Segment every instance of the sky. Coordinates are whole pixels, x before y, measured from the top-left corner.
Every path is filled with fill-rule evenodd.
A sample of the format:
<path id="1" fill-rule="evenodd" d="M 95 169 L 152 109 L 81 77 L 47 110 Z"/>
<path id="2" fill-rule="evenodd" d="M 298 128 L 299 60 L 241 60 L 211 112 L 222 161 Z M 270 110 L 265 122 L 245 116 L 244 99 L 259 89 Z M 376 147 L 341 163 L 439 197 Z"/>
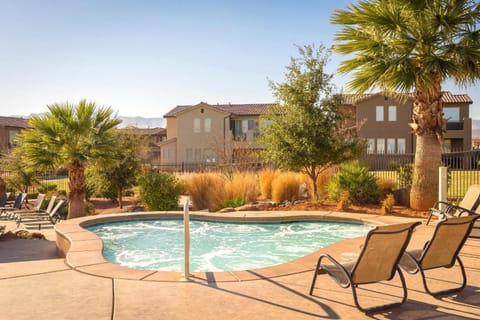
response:
<path id="1" fill-rule="evenodd" d="M 335 8 L 345 8 L 351 1 L 301 0 L 294 1 L 280 0 L 167 1 L 161 0 L 0 0 L 0 116 L 24 116 L 45 112 L 48 104 L 68 102 L 75 103 L 83 99 L 94 101 L 99 105 L 110 107 L 121 116 L 161 117 L 177 105 L 196 104 L 202 101 L 213 104 L 222 103 L 260 103 L 275 102 L 268 81 L 282 82 L 291 57 L 299 56 L 296 45 L 333 45 L 334 32 L 340 28 L 329 23 L 329 19 Z M 442 87 L 455 93 L 468 93 L 472 99 L 471 118 L 480 119 L 480 93 L 475 87 L 459 88 L 449 82 Z M 343 57 L 333 53 L 326 71 L 333 74 Z M 333 77 L 337 88 L 340 92 L 348 80 L 348 75 Z"/>

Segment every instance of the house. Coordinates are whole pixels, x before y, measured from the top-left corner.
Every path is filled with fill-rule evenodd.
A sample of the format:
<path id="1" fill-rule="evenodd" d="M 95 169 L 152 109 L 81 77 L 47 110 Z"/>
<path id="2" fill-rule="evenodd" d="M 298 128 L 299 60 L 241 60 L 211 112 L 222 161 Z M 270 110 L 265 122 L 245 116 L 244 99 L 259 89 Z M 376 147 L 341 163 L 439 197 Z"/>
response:
<path id="1" fill-rule="evenodd" d="M 27 119 L 16 117 L 8 117 L 0 116 L 0 152 L 1 154 L 10 152 L 12 148 L 16 146 L 15 140 L 16 136 L 23 130 L 29 127 Z"/>
<path id="2" fill-rule="evenodd" d="M 149 163 L 154 166 L 157 166 L 161 164 L 161 153 L 160 144 L 167 139 L 167 134 L 165 128 L 139 128 L 132 126 L 127 127 L 118 130 L 122 133 L 136 136 L 146 140 L 147 146 L 147 150 Z"/>
<path id="3" fill-rule="evenodd" d="M 258 117 L 276 104 L 209 104 L 204 102 L 194 105 L 181 105 L 174 108 L 165 115 L 167 126 L 167 140 L 161 143 L 162 157 L 162 166 L 185 164 L 203 164 L 207 165 L 220 164 L 238 161 L 240 157 L 252 150 L 259 149 L 254 140 L 258 132 Z"/>
<path id="4" fill-rule="evenodd" d="M 177 106 L 164 115 L 167 125 L 166 140 L 161 143 L 161 166 L 177 166 L 181 164 L 203 164 L 208 165 L 240 162 L 242 157 L 248 156 L 249 152 L 261 149 L 254 139 L 258 134 L 258 117 L 276 104 L 209 104 L 201 101 L 200 104 Z M 354 114 L 359 136 L 366 139 L 368 144 L 367 153 L 376 154 L 414 154 L 416 140 L 409 125 L 412 120 L 413 98 L 412 94 L 404 101 L 378 93 L 358 95 L 344 95 L 342 107 Z M 443 147 L 445 151 L 470 150 L 472 145 L 472 121 L 469 115 L 469 107 L 472 102 L 471 98 L 465 94 L 453 94 L 449 92 L 444 92 L 442 97 L 444 105 L 444 117 L 448 119 Z"/>
<path id="5" fill-rule="evenodd" d="M 378 93 L 359 95 L 343 95 L 343 106 L 351 108 L 355 115 L 359 136 L 365 138 L 368 144 L 367 153 L 386 154 L 393 154 L 414 153 L 416 140 L 408 124 L 412 122 L 413 94 L 403 101 Z M 442 96 L 443 104 L 444 118 L 448 119 L 443 147 L 444 152 L 464 150 L 470 150 L 472 145 L 472 121 L 469 115 L 469 108 L 473 101 L 467 94 L 454 94 L 444 91 Z"/>

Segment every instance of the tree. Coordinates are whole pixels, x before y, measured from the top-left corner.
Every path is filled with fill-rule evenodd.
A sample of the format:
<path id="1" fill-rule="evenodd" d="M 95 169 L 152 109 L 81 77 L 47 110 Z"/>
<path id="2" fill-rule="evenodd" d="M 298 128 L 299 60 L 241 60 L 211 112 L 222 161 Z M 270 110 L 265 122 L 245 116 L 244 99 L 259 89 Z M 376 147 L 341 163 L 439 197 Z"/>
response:
<path id="1" fill-rule="evenodd" d="M 29 187 L 40 184 L 40 182 L 37 177 L 37 173 L 24 162 L 20 154 L 14 150 L 15 151 L 0 158 L 0 162 L 5 169 L 10 173 L 6 178 L 6 182 L 13 187 L 18 190 L 22 192 L 28 192 Z"/>
<path id="2" fill-rule="evenodd" d="M 332 165 L 341 163 L 357 156 L 363 147 L 356 135 L 356 130 L 355 126 L 345 127 L 346 123 L 349 119 L 347 112 L 339 107 L 341 103 L 341 97 L 333 93 L 334 88 L 331 82 L 332 75 L 326 74 L 324 70 L 331 52 L 322 46 L 317 49 L 313 46 L 298 47 L 300 58 L 291 58 L 291 62 L 287 69 L 285 82 L 281 83 L 270 82 L 271 87 L 278 104 L 260 118 L 261 134 L 259 141 L 265 146 L 264 153 L 265 158 L 273 162 L 282 168 L 293 170 L 301 170 L 309 176 L 313 184 L 314 194 L 313 199 L 318 200 L 317 179 L 320 173 Z"/>
<path id="3" fill-rule="evenodd" d="M 119 208 L 123 208 L 123 192 L 136 184 L 136 177 L 140 170 L 140 163 L 139 150 L 146 144 L 141 138 L 133 135 L 122 133 L 117 131 L 115 143 L 116 152 L 111 159 L 111 161 L 103 166 L 97 166 L 87 170 L 87 180 L 92 181 L 96 192 L 113 200 L 118 200 Z"/>
<path id="4" fill-rule="evenodd" d="M 376 0 L 364 0 L 343 10 L 337 10 L 332 17 L 332 22 L 344 26 L 335 36 L 337 43 L 333 49 L 342 54 L 354 56 L 342 62 L 338 70 L 341 74 L 354 72 L 352 80 L 348 84 L 348 90 L 360 94 L 372 89 L 380 90 L 392 95 L 400 95 L 405 99 L 406 95 L 413 93 L 414 100 L 411 126 L 416 137 L 415 165 L 410 198 L 410 206 L 416 210 L 426 210 L 431 207 L 437 198 L 438 168 L 441 163 L 441 145 L 444 137 L 446 121 L 443 117 L 442 93 L 441 86 L 446 79 L 453 79 L 459 86 L 474 82 L 480 77 L 480 33 L 476 26 L 480 20 L 480 5 L 471 0 L 435 0 L 425 1 L 403 0 L 390 1 Z"/>
<path id="5" fill-rule="evenodd" d="M 34 116 L 29 120 L 30 128 L 22 132 L 19 136 L 19 151 L 26 160 L 29 166 L 38 170 L 45 169 L 51 169 L 62 166 L 67 167 L 69 182 L 69 208 L 68 219 L 85 216 L 85 170 L 87 166 L 97 162 L 108 161 L 112 156 L 115 144 L 112 129 L 120 123 L 119 119 L 112 116 L 113 112 L 111 108 L 99 107 L 93 102 L 82 100 L 76 105 L 68 103 L 47 105 L 49 112 L 41 116 Z"/>

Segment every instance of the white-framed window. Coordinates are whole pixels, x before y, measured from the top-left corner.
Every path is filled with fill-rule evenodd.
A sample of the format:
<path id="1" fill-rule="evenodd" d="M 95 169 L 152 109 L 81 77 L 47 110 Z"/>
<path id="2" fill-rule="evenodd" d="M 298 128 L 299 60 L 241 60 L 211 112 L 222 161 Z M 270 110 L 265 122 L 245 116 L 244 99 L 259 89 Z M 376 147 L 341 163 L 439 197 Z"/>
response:
<path id="1" fill-rule="evenodd" d="M 211 132 L 211 118 L 205 118 L 204 121 L 204 131 L 207 133 Z"/>
<path id="2" fill-rule="evenodd" d="M 375 152 L 375 139 L 371 138 L 370 137 L 367 141 L 367 153 L 370 154 L 371 154 Z"/>
<path id="3" fill-rule="evenodd" d="M 385 153 L 385 139 L 383 138 L 377 138 L 377 149 L 376 147 L 377 153 L 381 153 L 381 154 Z"/>
<path id="4" fill-rule="evenodd" d="M 388 154 L 392 154 L 395 153 L 395 139 L 393 138 L 388 138 L 387 141 L 387 152 Z"/>
<path id="5" fill-rule="evenodd" d="M 384 121 L 384 107 L 382 106 L 376 106 L 376 121 Z"/>
<path id="6" fill-rule="evenodd" d="M 192 162 L 193 160 L 193 150 L 191 148 L 187 148 L 186 151 L 186 161 L 188 162 Z"/>
<path id="7" fill-rule="evenodd" d="M 200 127 L 201 123 L 200 118 L 194 118 L 193 121 L 194 133 L 199 133 L 201 132 L 201 128 Z"/>
<path id="8" fill-rule="evenodd" d="M 460 120 L 460 108 L 458 107 L 445 107 L 443 110 L 445 120 L 446 119 L 448 119 L 448 121 L 457 122 L 461 121 Z"/>
<path id="9" fill-rule="evenodd" d="M 402 154 L 404 154 L 406 151 L 406 139 L 404 138 L 398 138 L 397 141 L 397 153 Z"/>
<path id="10" fill-rule="evenodd" d="M 395 106 L 389 106 L 388 109 L 388 121 L 397 121 L 397 107 Z"/>

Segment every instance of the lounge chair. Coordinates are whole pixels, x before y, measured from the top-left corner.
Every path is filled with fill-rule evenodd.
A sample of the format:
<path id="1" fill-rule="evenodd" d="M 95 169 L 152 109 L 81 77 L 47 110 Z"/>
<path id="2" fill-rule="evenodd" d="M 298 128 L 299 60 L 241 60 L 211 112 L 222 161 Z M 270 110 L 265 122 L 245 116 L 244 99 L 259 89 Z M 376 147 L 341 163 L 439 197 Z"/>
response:
<path id="1" fill-rule="evenodd" d="M 315 270 L 310 290 L 310 296 L 313 292 L 318 274 L 327 274 L 333 278 L 341 287 L 346 288 L 351 287 L 355 304 L 358 309 L 366 313 L 376 311 L 403 304 L 407 299 L 407 290 L 404 277 L 398 266 L 398 264 L 410 240 L 413 230 L 421 222 L 412 222 L 393 225 L 381 226 L 377 226 L 368 233 L 361 251 L 357 259 L 349 262 L 340 263 L 328 254 L 322 254 L 319 258 Z M 360 306 L 357 296 L 356 289 L 360 285 L 392 280 L 397 272 L 403 286 L 403 297 L 401 302 L 387 304 L 366 309 Z M 328 264 L 324 264 L 324 260 L 328 260 Z"/>
<path id="2" fill-rule="evenodd" d="M 7 201 L 10 195 L 10 192 L 6 192 L 3 198 L 1 199 L 0 200 L 0 208 L 3 207 L 5 207 L 7 203 Z"/>
<path id="3" fill-rule="evenodd" d="M 27 193 L 20 193 L 17 197 L 12 207 L 7 207 L 5 206 L 0 208 L 1 215 L 2 217 L 4 216 L 8 217 L 8 212 L 20 209 L 27 196 Z"/>
<path id="4" fill-rule="evenodd" d="M 59 200 L 56 204 L 55 206 L 49 214 L 44 214 L 29 216 L 24 216 L 18 217 L 20 218 L 16 220 L 18 226 L 22 223 L 26 225 L 28 224 L 31 225 L 38 225 L 39 230 L 41 228 L 42 222 L 47 222 L 52 224 L 53 225 L 57 223 L 61 218 L 58 214 L 58 210 L 63 206 L 64 202 L 64 200 Z"/>
<path id="5" fill-rule="evenodd" d="M 440 221 L 452 217 L 458 217 L 464 215 L 468 215 L 470 211 L 475 212 L 480 206 L 480 185 L 472 185 L 468 188 L 466 193 L 463 199 L 458 205 L 454 205 L 450 203 L 442 201 L 437 201 L 434 205 L 430 210 L 430 214 L 426 224 L 428 225 L 432 217 L 433 216 L 437 216 Z"/>
<path id="6" fill-rule="evenodd" d="M 54 206 L 56 200 L 56 196 L 52 196 L 50 199 L 46 209 L 44 210 L 41 209 L 41 204 L 40 207 L 34 206 L 35 207 L 31 209 L 33 210 L 24 210 L 14 211 L 14 215 L 13 220 L 17 220 L 22 216 L 35 216 L 49 214 L 52 210 Z"/>
<path id="7" fill-rule="evenodd" d="M 30 209 L 24 209 L 14 210 L 9 212 L 9 218 L 11 219 L 15 217 L 18 213 L 29 213 L 40 212 L 41 208 L 42 205 L 45 198 L 45 194 L 40 194 L 42 193 L 38 194 L 37 198 L 34 203 L 32 208 Z"/>
<path id="8" fill-rule="evenodd" d="M 431 239 L 426 242 L 423 249 L 407 251 L 400 261 L 400 267 L 408 273 L 413 274 L 420 272 L 425 290 L 430 295 L 435 296 L 460 291 L 466 286 L 467 279 L 464 267 L 459 255 L 459 253 L 463 246 L 471 231 L 476 219 L 480 218 L 476 213 L 471 215 L 452 219 L 442 220 L 437 224 Z M 462 275 L 462 283 L 460 287 L 453 288 L 445 290 L 433 292 L 429 289 L 425 275 L 425 271 L 438 268 L 450 268 L 454 266 L 457 261 Z"/>

